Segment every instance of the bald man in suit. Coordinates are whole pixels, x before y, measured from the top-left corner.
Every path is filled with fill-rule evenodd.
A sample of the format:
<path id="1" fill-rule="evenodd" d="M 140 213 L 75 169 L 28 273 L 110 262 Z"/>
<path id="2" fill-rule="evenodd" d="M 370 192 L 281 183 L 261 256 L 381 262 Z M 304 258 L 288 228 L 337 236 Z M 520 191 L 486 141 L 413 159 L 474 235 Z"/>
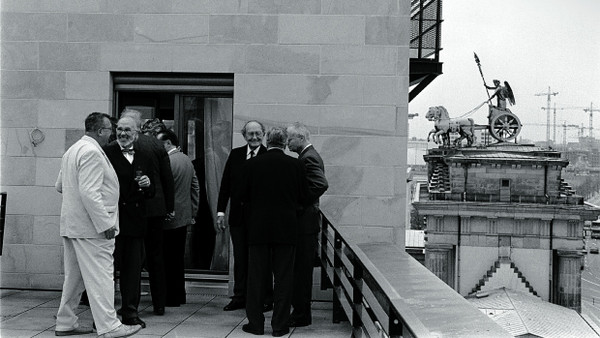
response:
<path id="1" fill-rule="evenodd" d="M 293 312 L 290 316 L 289 327 L 301 327 L 311 325 L 312 321 L 311 308 L 313 272 L 313 265 L 318 243 L 317 237 L 320 230 L 320 218 L 319 199 L 328 188 L 328 182 L 325 176 L 324 165 L 322 158 L 310 142 L 310 133 L 307 127 L 301 123 L 297 122 L 287 128 L 288 138 L 288 148 L 298 154 L 298 159 L 304 164 L 308 186 L 308 198 L 300 213 L 300 227 L 295 258 L 294 285 L 294 295 L 292 301 Z"/>

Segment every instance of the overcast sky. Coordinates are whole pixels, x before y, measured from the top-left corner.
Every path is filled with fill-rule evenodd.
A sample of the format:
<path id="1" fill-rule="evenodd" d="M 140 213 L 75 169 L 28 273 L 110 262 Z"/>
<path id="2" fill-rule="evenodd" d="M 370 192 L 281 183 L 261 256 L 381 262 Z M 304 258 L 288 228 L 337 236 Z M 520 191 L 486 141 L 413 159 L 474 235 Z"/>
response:
<path id="1" fill-rule="evenodd" d="M 409 137 L 425 138 L 434 125 L 424 118 L 428 107 L 441 105 L 446 107 L 452 117 L 457 117 L 469 111 L 487 99 L 486 91 L 472 53 L 477 53 L 481 62 L 483 74 L 488 85 L 492 85 L 492 79 L 508 81 L 513 90 L 517 105 L 509 107 L 520 119 L 524 126 L 518 136 L 536 141 L 546 139 L 546 111 L 540 108 L 547 106 L 547 96 L 535 96 L 535 94 L 548 92 L 548 87 L 559 94 L 551 98 L 553 107 L 589 107 L 593 101 L 595 110 L 600 108 L 600 0 L 448 0 L 443 2 L 442 45 L 440 60 L 443 64 L 443 72 L 409 104 L 409 112 L 420 114 L 410 121 Z M 584 112 L 582 108 L 557 109 L 557 125 L 568 124 L 589 126 L 589 113 Z M 471 116 L 477 124 L 488 125 L 486 105 Z M 600 139 L 600 111 L 594 114 L 594 136 Z M 567 139 L 573 141 L 577 138 L 577 129 L 567 131 Z M 563 128 L 557 126 L 556 143 L 562 143 Z"/>

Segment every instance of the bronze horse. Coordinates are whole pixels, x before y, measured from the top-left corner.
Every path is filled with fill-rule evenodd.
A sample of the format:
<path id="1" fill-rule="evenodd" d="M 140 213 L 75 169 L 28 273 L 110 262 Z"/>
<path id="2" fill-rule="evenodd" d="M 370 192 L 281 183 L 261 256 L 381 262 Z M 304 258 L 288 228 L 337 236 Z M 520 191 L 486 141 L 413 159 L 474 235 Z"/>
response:
<path id="1" fill-rule="evenodd" d="M 458 147 L 460 146 L 463 139 L 467 139 L 467 145 L 468 147 L 472 145 L 474 141 L 474 123 L 472 118 L 450 118 L 446 109 L 442 106 L 437 106 L 433 107 L 430 107 L 425 117 L 430 121 L 435 121 L 434 128 L 428 134 L 427 142 L 433 133 L 433 141 L 437 144 L 441 144 L 445 147 L 450 147 L 450 132 L 459 133 L 460 137 L 455 140 L 454 145 Z"/>

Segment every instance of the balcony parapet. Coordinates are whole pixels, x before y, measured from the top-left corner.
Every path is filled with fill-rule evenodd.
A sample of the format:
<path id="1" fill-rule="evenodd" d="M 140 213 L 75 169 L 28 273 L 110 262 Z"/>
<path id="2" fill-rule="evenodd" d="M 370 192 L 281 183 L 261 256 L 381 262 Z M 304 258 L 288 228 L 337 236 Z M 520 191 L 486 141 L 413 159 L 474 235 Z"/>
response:
<path id="1" fill-rule="evenodd" d="M 380 337 L 513 337 L 509 333 L 481 312 L 407 253 L 391 243 L 354 244 L 344 240 L 343 228 L 339 231 L 322 215 L 323 224 L 320 238 L 322 271 L 321 286 L 334 288 L 334 300 L 333 321 L 349 320 L 353 328 L 353 336 Z"/>

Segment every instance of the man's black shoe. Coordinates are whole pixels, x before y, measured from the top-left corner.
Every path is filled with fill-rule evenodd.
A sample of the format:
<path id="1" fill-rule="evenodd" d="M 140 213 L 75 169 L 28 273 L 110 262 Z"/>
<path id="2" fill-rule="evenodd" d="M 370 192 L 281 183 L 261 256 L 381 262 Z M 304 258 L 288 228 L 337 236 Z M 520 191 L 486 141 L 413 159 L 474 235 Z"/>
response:
<path id="1" fill-rule="evenodd" d="M 143 328 L 146 328 L 146 323 L 143 321 L 138 317 L 135 317 L 131 318 L 123 319 L 121 322 L 126 325 L 130 325 L 134 326 L 135 325 L 139 325 Z"/>
<path id="2" fill-rule="evenodd" d="M 302 321 L 294 319 L 290 319 L 288 322 L 288 326 L 291 327 L 305 327 L 311 325 L 311 322 L 309 321 Z"/>
<path id="3" fill-rule="evenodd" d="M 245 301 L 236 300 L 232 300 L 232 301 L 222 309 L 225 311 L 232 311 L 245 308 Z"/>
<path id="4" fill-rule="evenodd" d="M 264 329 L 261 330 L 257 329 L 251 327 L 249 323 L 243 325 L 242 328 L 243 331 L 249 333 L 256 335 L 263 335 L 264 333 Z"/>
<path id="5" fill-rule="evenodd" d="M 263 307 L 262 312 L 268 312 L 273 310 L 273 304 L 264 304 Z"/>
<path id="6" fill-rule="evenodd" d="M 272 336 L 275 337 L 280 337 L 288 334 L 289 332 L 289 328 L 281 330 L 276 330 L 272 332 Z"/>
<path id="7" fill-rule="evenodd" d="M 154 314 L 160 316 L 164 315 L 165 311 L 165 308 L 163 307 L 155 307 L 153 311 Z"/>

